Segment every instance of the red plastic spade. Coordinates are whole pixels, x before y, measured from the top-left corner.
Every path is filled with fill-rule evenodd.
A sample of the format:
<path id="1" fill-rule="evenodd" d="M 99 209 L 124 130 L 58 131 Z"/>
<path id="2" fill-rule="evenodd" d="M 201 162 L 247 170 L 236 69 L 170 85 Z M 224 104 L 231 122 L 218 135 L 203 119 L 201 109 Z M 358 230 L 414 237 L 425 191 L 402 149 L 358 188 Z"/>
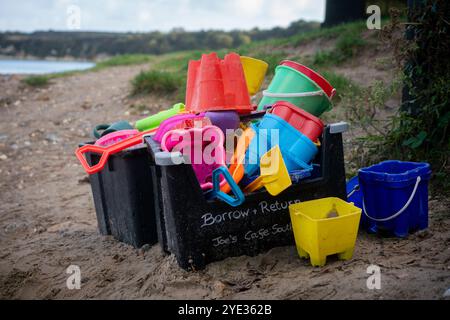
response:
<path id="1" fill-rule="evenodd" d="M 134 146 L 143 142 L 143 137 L 149 135 L 157 130 L 155 129 L 142 132 L 135 136 L 128 138 L 110 146 L 104 147 L 93 145 L 85 145 L 77 149 L 75 153 L 78 159 L 81 163 L 83 167 L 88 174 L 94 174 L 102 170 L 106 163 L 110 155 L 120 152 L 129 147 Z M 100 155 L 100 159 L 98 163 L 94 165 L 89 165 L 84 155 L 84 154 L 89 152 L 94 153 Z"/>

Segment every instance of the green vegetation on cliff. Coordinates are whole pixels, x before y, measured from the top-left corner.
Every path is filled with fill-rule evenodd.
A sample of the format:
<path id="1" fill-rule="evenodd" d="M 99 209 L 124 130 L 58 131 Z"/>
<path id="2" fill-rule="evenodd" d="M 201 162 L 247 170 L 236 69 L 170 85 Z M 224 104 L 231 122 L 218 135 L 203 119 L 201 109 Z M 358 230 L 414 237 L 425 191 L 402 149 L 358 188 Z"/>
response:
<path id="1" fill-rule="evenodd" d="M 0 33 L 0 54 L 7 55 L 27 55 L 39 57 L 60 57 L 69 56 L 86 59 L 91 59 L 101 55 L 150 54 L 162 54 L 170 52 L 188 50 L 215 50 L 223 48 L 235 48 L 256 41 L 260 41 L 275 38 L 283 38 L 317 29 L 321 26 L 316 22 L 308 22 L 301 20 L 292 23 L 286 28 L 277 27 L 272 29 L 262 30 L 255 28 L 248 31 L 235 30 L 228 32 L 215 30 L 188 32 L 178 27 L 167 33 L 160 32 L 136 33 L 77 32 L 58 32 L 52 31 L 44 32 L 40 31 L 29 34 L 13 32 Z"/>

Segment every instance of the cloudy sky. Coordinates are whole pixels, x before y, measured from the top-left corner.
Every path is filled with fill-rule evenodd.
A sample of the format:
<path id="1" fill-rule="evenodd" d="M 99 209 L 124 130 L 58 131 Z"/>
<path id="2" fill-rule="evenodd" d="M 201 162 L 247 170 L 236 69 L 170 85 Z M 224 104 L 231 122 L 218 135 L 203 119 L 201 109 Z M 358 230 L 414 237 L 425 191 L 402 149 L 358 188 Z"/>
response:
<path id="1" fill-rule="evenodd" d="M 79 26 L 81 30 L 110 31 L 150 31 L 155 30 L 168 31 L 175 27 L 182 27 L 187 30 L 214 29 L 250 29 L 256 26 L 260 28 L 270 28 L 274 26 L 286 26 L 291 22 L 299 19 L 323 21 L 325 0 L 18 0 L 0 0 L 0 31 L 6 31 L 65 30 Z"/>

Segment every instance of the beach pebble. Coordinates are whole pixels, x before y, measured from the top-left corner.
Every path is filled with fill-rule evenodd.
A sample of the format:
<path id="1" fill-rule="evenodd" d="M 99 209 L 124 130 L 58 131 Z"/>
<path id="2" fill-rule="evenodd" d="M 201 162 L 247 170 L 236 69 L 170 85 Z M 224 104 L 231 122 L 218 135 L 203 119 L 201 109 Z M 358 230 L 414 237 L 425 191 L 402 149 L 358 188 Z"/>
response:
<path id="1" fill-rule="evenodd" d="M 429 230 L 425 229 L 426 230 L 421 230 L 417 231 L 417 233 L 416 234 L 419 239 L 426 239 L 431 237 L 432 235 L 432 234 Z"/>
<path id="2" fill-rule="evenodd" d="M 46 140 L 55 144 L 55 143 L 60 140 L 59 139 L 57 135 L 53 133 L 49 133 L 45 135 L 45 138 Z"/>
<path id="3" fill-rule="evenodd" d="M 145 254 L 144 253 L 150 250 L 151 246 L 149 244 L 145 244 L 139 249 L 139 253 L 141 254 Z"/>
<path id="4" fill-rule="evenodd" d="M 444 292 L 443 297 L 447 298 L 450 297 L 450 288 L 449 288 Z"/>
<path id="5" fill-rule="evenodd" d="M 213 285 L 214 293 L 219 296 L 222 296 L 224 293 L 227 287 L 222 281 L 215 281 Z"/>

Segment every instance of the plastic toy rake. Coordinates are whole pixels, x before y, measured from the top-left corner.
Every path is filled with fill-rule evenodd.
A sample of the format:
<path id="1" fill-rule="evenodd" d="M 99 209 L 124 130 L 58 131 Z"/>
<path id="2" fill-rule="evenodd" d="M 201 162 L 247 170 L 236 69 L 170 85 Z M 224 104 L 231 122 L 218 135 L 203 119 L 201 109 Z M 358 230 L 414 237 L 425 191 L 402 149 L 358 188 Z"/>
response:
<path id="1" fill-rule="evenodd" d="M 110 146 L 104 147 L 93 145 L 85 145 L 77 149 L 75 153 L 78 159 L 81 163 L 83 167 L 88 174 L 94 174 L 102 170 L 108 160 L 109 156 L 117 153 L 122 151 L 127 148 L 134 146 L 138 144 L 143 143 L 144 137 L 154 133 L 156 129 L 145 131 L 135 136 L 128 138 Z M 84 154 L 89 152 L 94 153 L 100 155 L 100 160 L 94 165 L 89 165 Z"/>

